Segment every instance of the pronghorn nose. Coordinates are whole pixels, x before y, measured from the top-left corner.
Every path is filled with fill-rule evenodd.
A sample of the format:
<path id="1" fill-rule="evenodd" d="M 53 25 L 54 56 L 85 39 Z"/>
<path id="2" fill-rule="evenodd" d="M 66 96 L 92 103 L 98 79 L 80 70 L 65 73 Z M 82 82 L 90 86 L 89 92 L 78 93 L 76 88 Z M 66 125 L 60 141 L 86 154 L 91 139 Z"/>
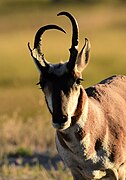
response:
<path id="1" fill-rule="evenodd" d="M 61 115 L 57 117 L 54 117 L 53 115 L 53 123 L 63 124 L 67 122 L 68 118 L 68 115 Z"/>
<path id="2" fill-rule="evenodd" d="M 59 115 L 61 116 L 57 118 L 59 119 L 53 119 L 53 124 L 54 128 L 59 129 L 61 129 L 68 128 L 70 124 L 68 122 L 68 115 Z"/>
<path id="3" fill-rule="evenodd" d="M 62 115 L 62 123 L 64 123 L 68 120 L 68 116 L 66 115 Z"/>

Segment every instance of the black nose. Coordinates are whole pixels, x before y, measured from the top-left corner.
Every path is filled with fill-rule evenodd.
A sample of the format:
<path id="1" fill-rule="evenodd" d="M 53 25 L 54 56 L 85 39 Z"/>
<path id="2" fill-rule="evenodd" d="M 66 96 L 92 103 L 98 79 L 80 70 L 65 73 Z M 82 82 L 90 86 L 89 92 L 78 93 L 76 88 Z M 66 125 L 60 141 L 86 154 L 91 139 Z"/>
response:
<path id="1" fill-rule="evenodd" d="M 66 115 L 62 115 L 62 121 L 61 119 L 62 123 L 63 123 L 67 122 L 68 118 L 68 116 Z"/>
<path id="2" fill-rule="evenodd" d="M 53 123 L 63 124 L 67 122 L 68 118 L 68 116 L 66 115 L 61 115 L 59 116 L 54 116 L 52 117 Z"/>

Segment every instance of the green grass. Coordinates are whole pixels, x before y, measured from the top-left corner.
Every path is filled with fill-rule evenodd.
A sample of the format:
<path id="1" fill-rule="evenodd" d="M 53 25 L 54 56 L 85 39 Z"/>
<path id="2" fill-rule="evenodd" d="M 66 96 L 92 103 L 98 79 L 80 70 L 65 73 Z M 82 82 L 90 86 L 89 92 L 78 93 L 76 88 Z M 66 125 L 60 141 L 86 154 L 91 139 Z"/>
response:
<path id="1" fill-rule="evenodd" d="M 30 152 L 34 154 L 36 152 L 42 153 L 49 152 L 52 156 L 56 154 L 55 141 L 55 131 L 51 124 L 51 117 L 46 107 L 44 97 L 39 87 L 35 85 L 39 79 L 39 74 L 33 62 L 27 47 L 27 42 L 31 42 L 32 47 L 35 33 L 39 27 L 49 23 L 53 23 L 57 24 L 65 29 L 67 33 L 66 35 L 62 33 L 54 31 L 47 32 L 43 37 L 43 44 L 42 48 L 46 58 L 53 63 L 66 60 L 69 58 L 69 52 L 68 50 L 71 44 L 71 27 L 70 23 L 66 17 L 57 17 L 56 14 L 62 10 L 69 11 L 74 14 L 78 21 L 80 30 L 79 31 L 79 49 L 81 49 L 85 37 L 89 38 L 91 42 L 91 58 L 90 63 L 83 73 L 85 87 L 95 84 L 105 78 L 114 74 L 126 74 L 126 38 L 125 34 L 126 30 L 126 20 L 125 5 L 98 5 L 88 6 L 81 4 L 69 4 L 55 5 L 47 3 L 42 4 L 39 0 L 38 1 L 16 2 L 7 0 L 0 2 L 0 148 L 0 158 L 5 158 L 10 154 L 20 154 L 18 150 L 23 150 L 26 154 Z M 63 165 L 58 168 L 58 172 L 53 169 L 49 171 L 38 164 L 32 167 L 28 165 L 19 167 L 13 165 L 9 166 L 8 161 L 4 165 L 0 167 L 0 179 L 47 179 L 68 180 L 72 178 L 68 170 L 63 170 Z"/>

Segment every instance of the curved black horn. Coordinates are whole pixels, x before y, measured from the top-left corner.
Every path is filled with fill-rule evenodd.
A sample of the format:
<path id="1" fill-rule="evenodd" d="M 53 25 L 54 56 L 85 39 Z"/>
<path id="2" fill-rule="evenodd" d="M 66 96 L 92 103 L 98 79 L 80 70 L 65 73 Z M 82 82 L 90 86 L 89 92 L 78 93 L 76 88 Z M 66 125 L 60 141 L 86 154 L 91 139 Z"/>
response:
<path id="1" fill-rule="evenodd" d="M 69 68 L 72 69 L 74 68 L 78 52 L 77 47 L 78 49 L 78 25 L 76 20 L 70 13 L 66 12 L 62 11 L 64 12 L 59 12 L 61 13 L 57 14 L 58 16 L 63 15 L 67 16 L 70 20 L 72 24 L 72 28 L 73 32 L 72 37 L 72 45 L 70 49 L 70 56 L 68 64 Z"/>
<path id="2" fill-rule="evenodd" d="M 34 45 L 34 49 L 32 50 L 30 46 L 30 43 L 28 43 L 28 47 L 31 53 L 31 55 L 33 58 L 35 63 L 40 71 L 40 72 L 44 70 L 42 69 L 44 69 L 46 68 L 42 66 L 40 62 L 40 60 L 43 60 L 44 63 L 46 67 L 49 67 L 49 65 L 45 59 L 44 58 L 44 56 L 42 52 L 41 53 L 41 49 L 40 45 L 41 47 L 41 42 L 43 33 L 47 30 L 54 29 L 59 30 L 65 33 L 66 33 L 62 28 L 56 25 L 48 25 L 41 27 L 37 32 L 35 36 Z"/>
<path id="3" fill-rule="evenodd" d="M 47 30 L 54 29 L 59 30 L 65 33 L 66 33 L 62 28 L 56 25 L 48 25 L 41 27 L 37 32 L 35 36 L 34 45 L 34 49 L 37 49 L 39 54 L 43 55 L 42 54 L 41 49 L 40 47 L 42 38 L 41 38 L 43 33 Z"/>

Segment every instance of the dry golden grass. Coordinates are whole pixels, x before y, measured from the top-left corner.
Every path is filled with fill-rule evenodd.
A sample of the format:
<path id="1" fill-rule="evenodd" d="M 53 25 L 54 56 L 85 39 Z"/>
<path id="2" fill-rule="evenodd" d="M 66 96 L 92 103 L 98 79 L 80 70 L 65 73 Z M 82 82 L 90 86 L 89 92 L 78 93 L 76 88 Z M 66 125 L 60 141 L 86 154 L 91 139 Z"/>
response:
<path id="1" fill-rule="evenodd" d="M 39 115 L 33 119 L 29 117 L 29 119 L 25 120 L 15 111 L 12 116 L 2 115 L 0 121 L 1 119 L 0 130 L 0 139 L 1 153 L 6 155 L 7 154 L 12 152 L 21 147 L 25 149 L 28 149 L 33 152 L 41 152 L 42 149 L 43 151 L 44 152 L 45 152 L 49 150 L 53 155 L 54 145 L 54 133 L 53 129 L 50 125 L 50 121 L 49 123 L 45 118 L 44 120 L 44 115 Z M 51 137 L 50 135 L 51 133 Z M 3 149 L 3 153 L 2 151 Z"/>
<path id="2" fill-rule="evenodd" d="M 3 174 L 0 176 L 0 180 L 7 180 L 5 179 L 14 180 L 41 180 L 39 179 L 46 180 L 72 180 L 72 178 L 69 172 L 65 170 L 65 171 L 61 169 L 63 167 L 59 167 L 59 170 L 57 171 L 53 170 L 53 169 L 49 171 L 46 170 L 40 166 L 36 166 L 33 168 L 32 168 L 28 166 L 22 167 L 20 167 L 10 166 L 8 169 L 7 165 L 4 165 L 1 170 L 1 173 L 0 174 Z"/>

